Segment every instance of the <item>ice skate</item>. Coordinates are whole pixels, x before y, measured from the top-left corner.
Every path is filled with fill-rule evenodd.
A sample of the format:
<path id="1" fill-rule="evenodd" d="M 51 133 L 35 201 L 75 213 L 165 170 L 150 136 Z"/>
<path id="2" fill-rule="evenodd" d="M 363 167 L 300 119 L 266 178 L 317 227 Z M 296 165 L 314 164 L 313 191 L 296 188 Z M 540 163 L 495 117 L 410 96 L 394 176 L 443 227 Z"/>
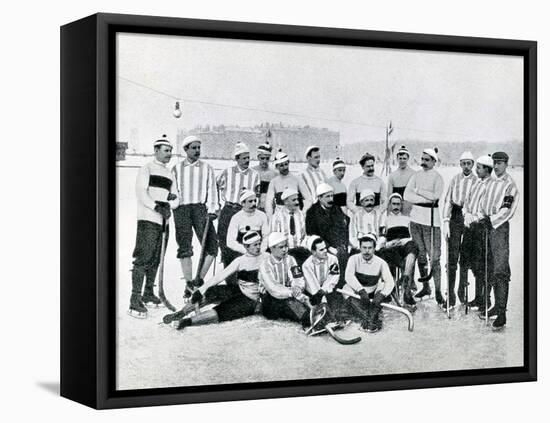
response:
<path id="1" fill-rule="evenodd" d="M 413 297 L 421 301 L 425 299 L 429 299 L 431 296 L 432 292 L 430 287 L 427 283 L 423 285 L 423 288 Z"/>
<path id="2" fill-rule="evenodd" d="M 149 306 L 155 308 L 163 307 L 164 306 L 161 300 L 151 292 L 152 293 L 146 293 L 141 297 L 141 301 L 147 306 Z"/>
<path id="3" fill-rule="evenodd" d="M 492 330 L 494 331 L 498 331 L 503 330 L 506 324 L 506 314 L 504 313 L 500 313 L 496 318 L 492 324 Z"/>
<path id="4" fill-rule="evenodd" d="M 130 301 L 130 306 L 128 312 L 127 312 L 130 316 L 141 319 L 146 319 L 148 310 L 142 302 L 137 294 L 132 294 Z"/>

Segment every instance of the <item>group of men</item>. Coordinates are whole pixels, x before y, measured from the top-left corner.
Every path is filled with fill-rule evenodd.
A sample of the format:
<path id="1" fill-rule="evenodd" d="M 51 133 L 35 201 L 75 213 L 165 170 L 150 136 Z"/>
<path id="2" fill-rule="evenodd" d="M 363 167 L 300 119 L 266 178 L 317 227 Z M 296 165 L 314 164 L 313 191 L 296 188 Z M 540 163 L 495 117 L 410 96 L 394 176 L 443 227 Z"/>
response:
<path id="1" fill-rule="evenodd" d="M 408 164 L 410 153 L 404 145 L 397 152 L 398 168 L 390 174 L 387 183 L 374 174 L 375 157 L 367 152 L 358 162 L 364 172 L 346 187 L 343 182 L 347 165 L 338 158 L 332 163 L 333 176 L 329 178 L 320 168 L 321 154 L 319 147 L 310 145 L 305 152 L 307 169 L 299 175 L 291 174 L 288 154 L 278 150 L 273 161 L 275 170 L 270 167 L 272 147 L 267 143 L 257 149 L 258 167 L 250 167 L 250 149 L 242 142 L 237 143 L 233 152 L 235 165 L 224 170 L 216 177 L 213 168 L 200 158 L 202 139 L 189 135 L 181 144 L 186 157 L 170 169 L 166 168 L 172 153 L 172 144 L 164 137 L 154 143 L 155 159 L 141 168 L 137 176 L 138 222 L 129 313 L 137 317 L 146 317 L 147 305 L 159 305 L 161 301 L 153 291 L 163 243 L 167 241 L 168 221 L 173 213 L 178 256 L 184 281 L 181 289 L 190 300 L 185 308 L 166 319 L 180 329 L 187 326 L 230 320 L 260 312 L 268 319 L 289 319 L 311 328 L 312 310 L 322 304 L 336 321 L 356 319 L 367 332 L 381 330 L 380 308 L 383 301 L 399 300 L 396 289 L 403 291 L 403 304 L 414 309 L 417 300 L 431 296 L 430 279 L 434 280 L 435 300 L 444 310 L 456 306 L 455 278 L 459 266 L 458 300 L 467 306 L 479 309 L 481 318 L 494 319 L 492 326 L 497 331 L 505 326 L 510 273 L 509 258 L 509 221 L 520 202 L 517 187 L 507 171 L 508 156 L 502 152 L 475 158 L 467 151 L 460 158 L 461 173 L 454 177 L 445 193 L 443 178 L 435 168 L 438 158 L 437 148 L 422 151 L 421 170 L 415 172 Z M 441 228 L 447 243 L 448 299 L 444 299 L 441 288 Z M 199 266 L 196 276 L 192 277 L 193 231 L 201 243 Z M 225 269 L 204 280 L 219 251 Z M 475 299 L 468 301 L 468 269 L 475 275 Z M 194 307 L 214 303 L 214 308 L 189 316 Z M 415 283 L 415 267 L 419 268 L 421 289 Z M 490 304 L 490 289 L 494 289 L 495 305 Z M 355 294 L 349 297 L 340 290 Z"/>

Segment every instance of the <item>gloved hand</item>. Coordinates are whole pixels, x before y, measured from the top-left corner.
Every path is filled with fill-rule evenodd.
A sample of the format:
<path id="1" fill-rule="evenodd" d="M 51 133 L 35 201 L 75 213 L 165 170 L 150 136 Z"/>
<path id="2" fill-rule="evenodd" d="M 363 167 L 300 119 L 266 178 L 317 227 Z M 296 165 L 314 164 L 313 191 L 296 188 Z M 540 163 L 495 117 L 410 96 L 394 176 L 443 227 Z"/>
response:
<path id="1" fill-rule="evenodd" d="M 175 194 L 171 193 L 169 193 L 167 200 L 170 201 L 174 200 L 178 197 Z"/>
<path id="2" fill-rule="evenodd" d="M 321 288 L 318 292 L 310 297 L 310 303 L 314 306 L 321 304 L 323 296 L 326 294 L 324 292 Z"/>
<path id="3" fill-rule="evenodd" d="M 293 297 L 297 299 L 302 296 L 302 290 L 299 286 L 293 285 L 291 288 L 291 292 Z"/>
<path id="4" fill-rule="evenodd" d="M 374 296 L 373 300 L 373 304 L 377 306 L 381 306 L 380 305 L 386 296 L 382 294 L 382 292 L 378 291 Z"/>
<path id="5" fill-rule="evenodd" d="M 363 289 L 359 291 L 359 294 L 361 298 L 361 302 L 366 306 L 367 306 L 370 304 L 370 300 L 369 295 L 366 291 L 366 290 Z"/>
<path id="6" fill-rule="evenodd" d="M 171 214 L 170 206 L 167 202 L 155 201 L 156 204 L 154 210 L 160 214 L 163 218 L 167 220 L 170 218 Z"/>
<path id="7" fill-rule="evenodd" d="M 202 286 L 204 284 L 204 280 L 202 278 L 198 277 L 197 277 L 191 283 L 194 288 L 198 288 Z"/>
<path id="8" fill-rule="evenodd" d="M 200 303 L 202 301 L 203 297 L 202 293 L 198 289 L 194 291 L 191 297 L 191 302 L 194 304 Z"/>

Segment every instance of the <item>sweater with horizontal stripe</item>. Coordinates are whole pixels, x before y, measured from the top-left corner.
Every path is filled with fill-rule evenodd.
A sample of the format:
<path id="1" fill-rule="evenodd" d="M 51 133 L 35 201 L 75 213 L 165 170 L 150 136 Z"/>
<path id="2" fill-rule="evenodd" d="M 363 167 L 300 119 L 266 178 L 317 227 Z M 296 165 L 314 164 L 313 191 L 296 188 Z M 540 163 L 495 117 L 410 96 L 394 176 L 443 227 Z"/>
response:
<path id="1" fill-rule="evenodd" d="M 137 214 L 137 220 L 143 220 L 155 223 L 162 224 L 162 216 L 154 210 L 156 205 L 156 201 L 168 202 L 173 210 L 179 204 L 178 195 L 172 172 L 161 162 L 155 160 L 146 164 L 139 169 L 136 180 Z M 168 196 L 171 192 L 175 196 L 174 200 L 168 201 Z"/>

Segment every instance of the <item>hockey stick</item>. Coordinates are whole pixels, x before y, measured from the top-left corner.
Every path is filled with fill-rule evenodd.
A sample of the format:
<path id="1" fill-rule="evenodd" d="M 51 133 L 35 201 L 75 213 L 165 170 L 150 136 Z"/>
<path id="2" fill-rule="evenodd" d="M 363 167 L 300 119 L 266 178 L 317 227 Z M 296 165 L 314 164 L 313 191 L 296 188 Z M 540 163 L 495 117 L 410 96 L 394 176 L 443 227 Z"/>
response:
<path id="1" fill-rule="evenodd" d="M 488 312 L 489 291 L 488 288 L 488 272 L 487 268 L 488 264 L 488 230 L 489 229 L 485 228 L 485 280 L 485 316 L 486 324 L 489 325 Z"/>
<path id="2" fill-rule="evenodd" d="M 335 329 L 339 328 L 337 323 L 327 323 L 323 325 L 321 330 L 315 330 L 314 328 L 322 321 L 326 314 L 327 310 L 326 305 L 322 306 L 322 314 L 316 317 L 313 322 L 315 308 L 309 302 L 303 302 L 303 304 L 310 308 L 310 317 L 311 327 L 305 331 L 306 335 L 311 336 L 317 335 L 322 333 L 325 331 L 336 341 L 341 344 L 346 345 L 350 345 L 355 344 L 361 341 L 363 338 L 359 337 L 348 339 L 343 338 L 335 334 Z"/>
<path id="3" fill-rule="evenodd" d="M 414 320 L 412 315 L 409 311 L 404 308 L 400 307 L 390 304 L 382 302 L 381 305 L 384 308 L 390 309 L 396 311 L 405 315 L 408 319 L 408 330 L 412 332 L 414 329 Z M 357 299 L 362 299 L 359 295 L 354 292 L 338 288 L 337 287 L 337 291 L 341 293 Z"/>
<path id="4" fill-rule="evenodd" d="M 199 257 L 198 265 L 196 270 L 195 281 L 200 278 L 200 273 L 204 263 L 206 254 L 205 247 L 206 242 L 209 230 L 210 219 L 210 215 L 207 213 L 206 220 L 204 230 L 202 235 L 201 244 L 201 253 Z M 199 315 L 200 309 L 200 304 L 195 302 L 195 313 Z M 195 285 L 194 289 L 198 289 L 199 287 Z"/>
<path id="5" fill-rule="evenodd" d="M 432 264 L 434 249 L 434 244 L 433 240 L 434 236 L 434 206 L 435 202 L 432 202 L 430 209 L 431 210 L 430 227 L 430 269 L 427 275 L 418 279 L 418 282 L 425 283 L 429 281 L 432 277 L 433 273 L 433 268 Z"/>
<path id="6" fill-rule="evenodd" d="M 334 324 L 326 324 L 325 328 L 331 337 L 339 343 L 345 345 L 352 345 L 357 343 L 361 341 L 362 339 L 361 337 L 357 337 L 349 339 L 346 339 L 342 338 L 335 333 L 333 327 Z"/>
<path id="7" fill-rule="evenodd" d="M 447 289 L 446 308 L 446 312 L 448 319 L 451 319 L 450 310 L 450 287 L 449 274 L 450 276 L 449 267 L 449 260 L 450 256 L 449 247 L 449 238 L 445 236 L 446 242 L 446 262 L 447 284 Z"/>
<path id="8" fill-rule="evenodd" d="M 162 240 L 160 256 L 159 274 L 158 278 L 159 288 L 159 297 L 164 305 L 171 311 L 176 311 L 176 309 L 168 300 L 165 294 L 164 289 L 164 261 L 166 250 L 166 245 L 168 241 L 167 223 L 165 218 L 163 218 L 162 223 Z"/>

